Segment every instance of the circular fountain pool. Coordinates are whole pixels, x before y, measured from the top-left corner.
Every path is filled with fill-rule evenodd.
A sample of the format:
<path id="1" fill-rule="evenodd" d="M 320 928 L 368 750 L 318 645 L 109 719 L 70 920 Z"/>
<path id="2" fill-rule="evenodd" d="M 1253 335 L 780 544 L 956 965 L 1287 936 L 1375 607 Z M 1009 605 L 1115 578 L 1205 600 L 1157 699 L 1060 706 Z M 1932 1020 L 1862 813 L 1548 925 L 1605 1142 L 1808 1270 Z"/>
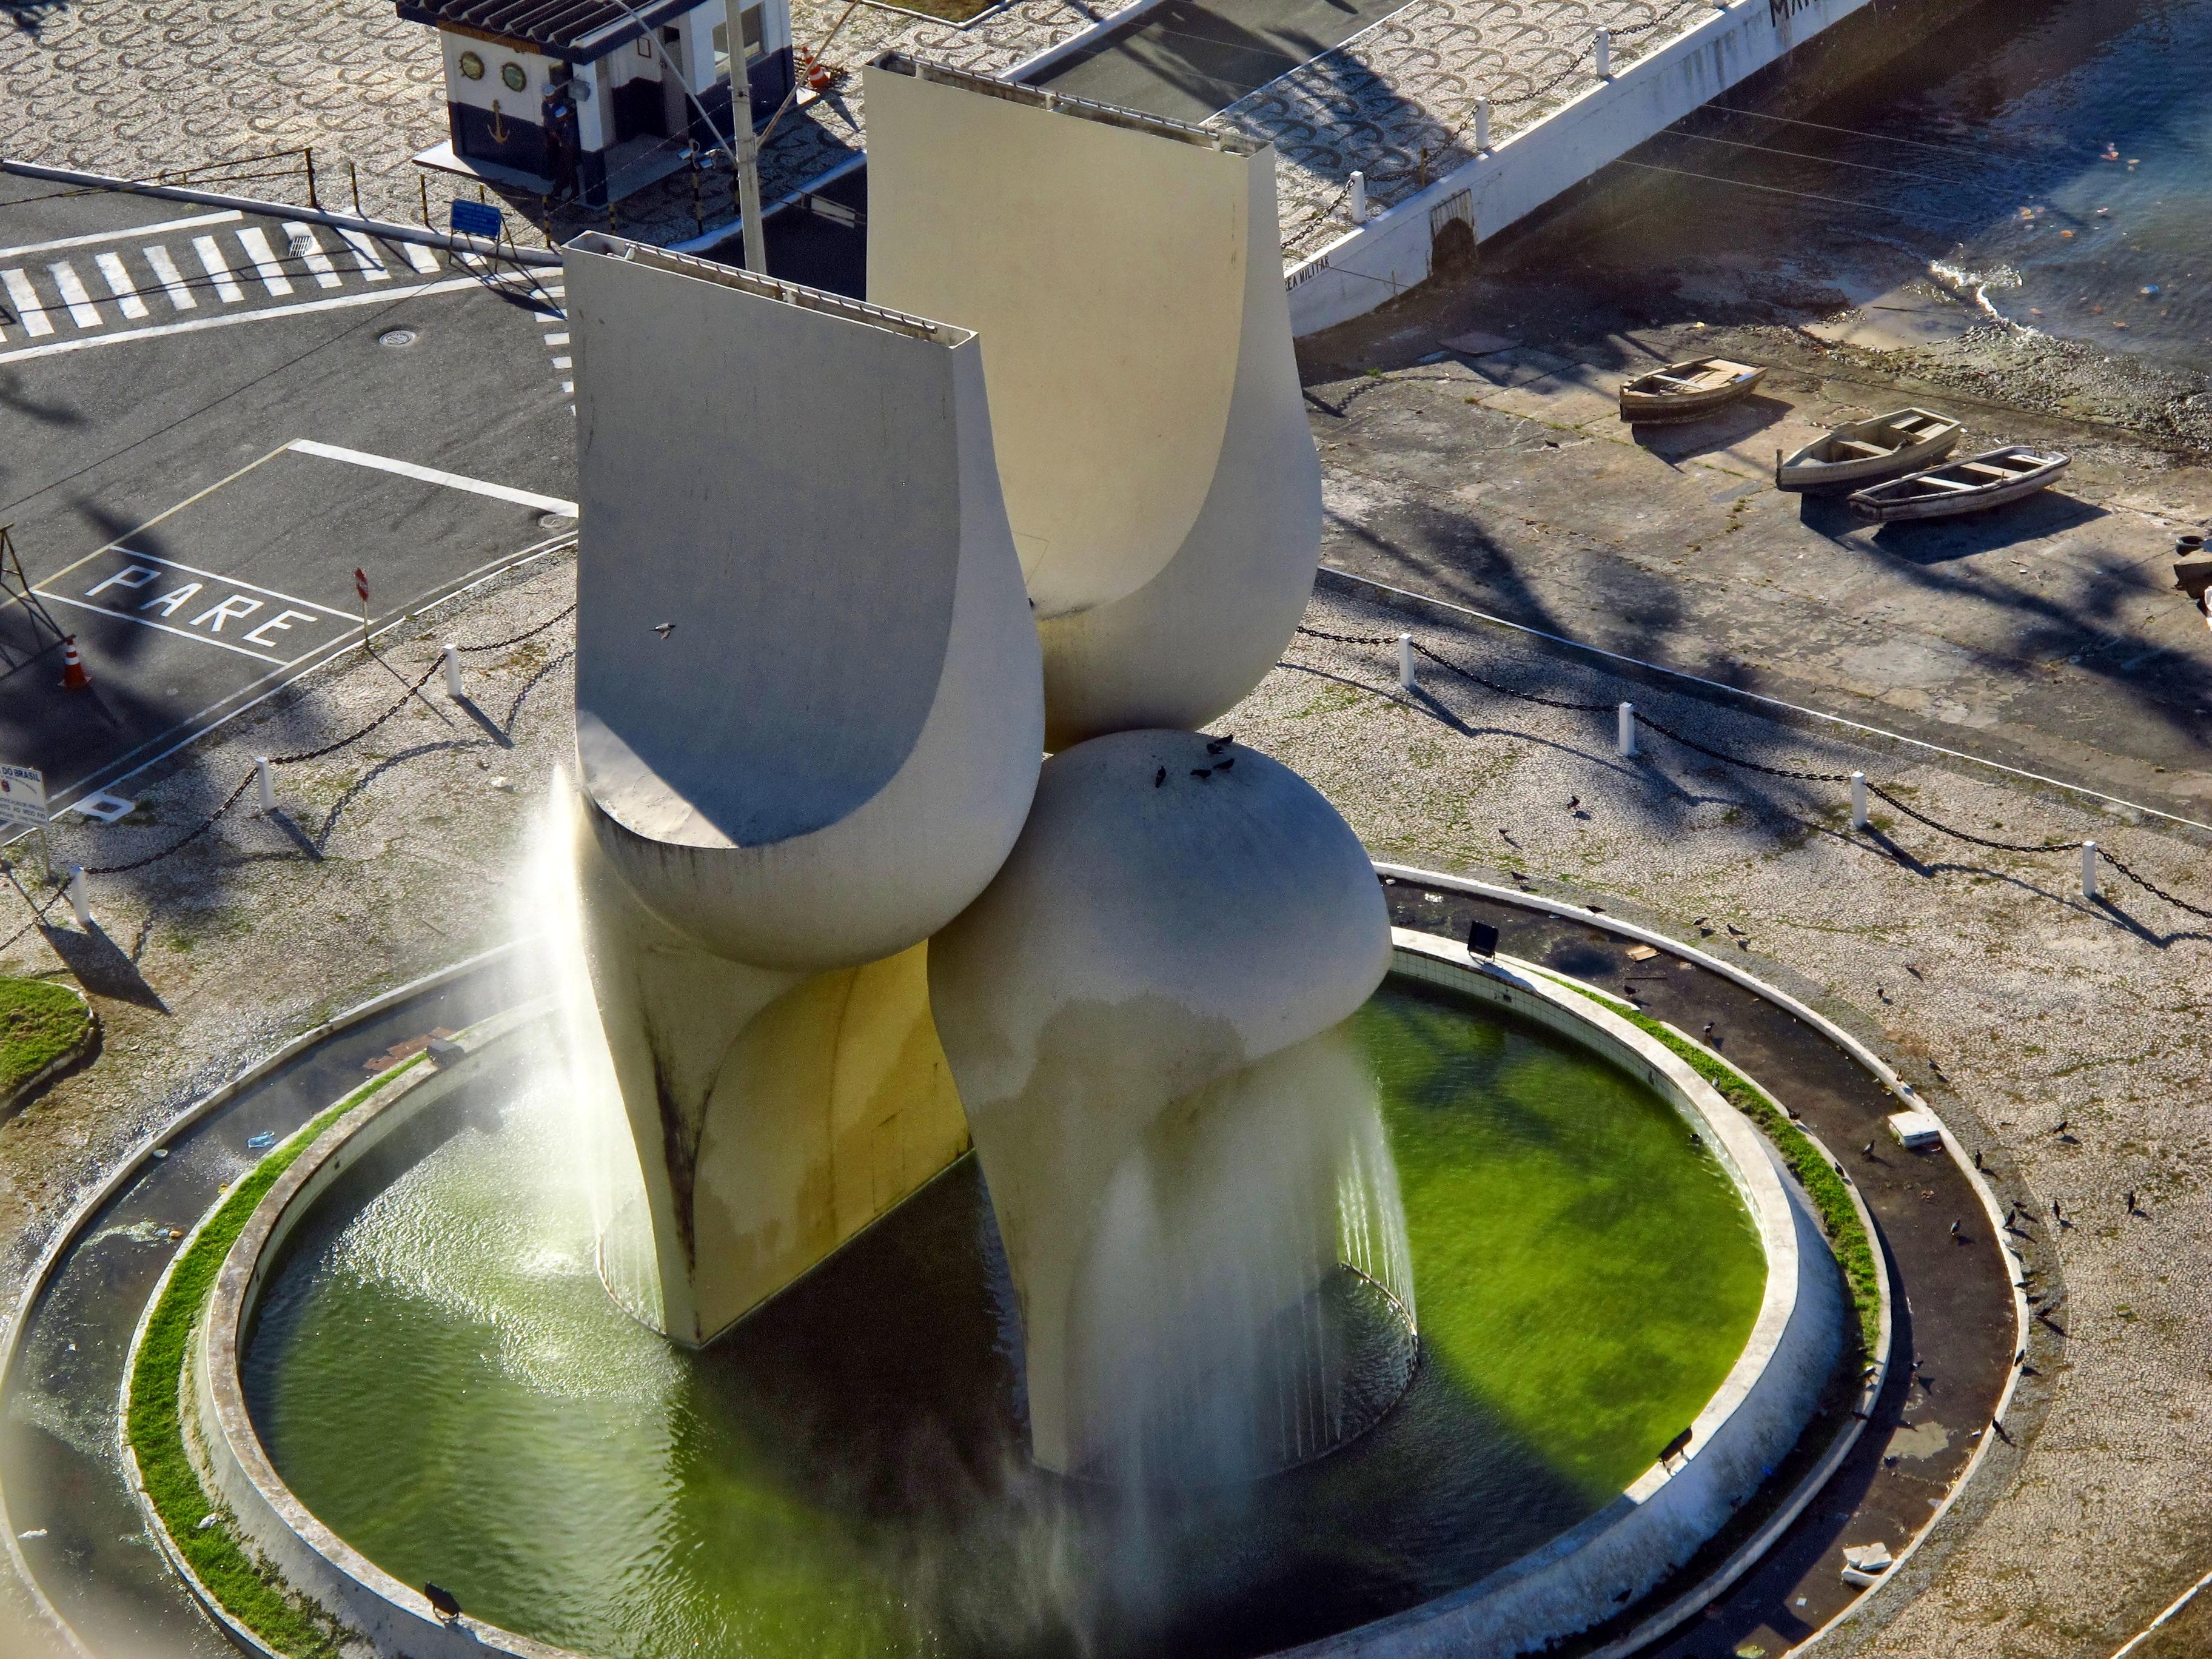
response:
<path id="1" fill-rule="evenodd" d="M 615 1307 L 595 1273 L 593 1212 L 557 1110 L 488 1076 L 423 1115 L 338 1178 L 289 1236 L 263 1291 L 242 1366 L 246 1399 L 277 1473 L 316 1517 L 403 1583 L 439 1582 L 490 1623 L 601 1659 L 673 1659 L 688 1655 L 1263 1654 L 1394 1613 L 1481 1579 L 1613 1504 L 1738 1366 L 1767 1290 L 1767 1255 L 1735 1180 L 1660 1093 L 1560 1036 L 1449 993 L 1394 976 L 1352 1024 L 1377 1080 L 1404 1200 L 1419 1307 L 1420 1362 L 1410 1389 L 1375 1428 L 1332 1455 L 1244 1489 L 1130 1495 L 1043 1475 L 1024 1456 L 1015 1319 L 981 1183 L 970 1158 L 703 1353 L 675 1350 Z"/>

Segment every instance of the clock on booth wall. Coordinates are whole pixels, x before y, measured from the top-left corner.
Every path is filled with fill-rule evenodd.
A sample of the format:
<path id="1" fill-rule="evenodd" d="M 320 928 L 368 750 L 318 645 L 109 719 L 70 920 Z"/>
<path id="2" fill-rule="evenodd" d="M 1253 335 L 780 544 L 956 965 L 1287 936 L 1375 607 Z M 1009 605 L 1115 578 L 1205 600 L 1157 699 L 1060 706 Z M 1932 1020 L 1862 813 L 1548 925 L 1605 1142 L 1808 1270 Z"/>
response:
<path id="1" fill-rule="evenodd" d="M 485 64 L 481 56 L 472 50 L 463 52 L 458 61 L 458 68 L 464 77 L 473 81 L 482 79 L 485 71 Z"/>
<path id="2" fill-rule="evenodd" d="M 504 64 L 501 71 L 501 77 L 505 85 L 513 91 L 520 92 L 526 89 L 527 83 L 526 71 L 518 64 L 510 62 Z"/>

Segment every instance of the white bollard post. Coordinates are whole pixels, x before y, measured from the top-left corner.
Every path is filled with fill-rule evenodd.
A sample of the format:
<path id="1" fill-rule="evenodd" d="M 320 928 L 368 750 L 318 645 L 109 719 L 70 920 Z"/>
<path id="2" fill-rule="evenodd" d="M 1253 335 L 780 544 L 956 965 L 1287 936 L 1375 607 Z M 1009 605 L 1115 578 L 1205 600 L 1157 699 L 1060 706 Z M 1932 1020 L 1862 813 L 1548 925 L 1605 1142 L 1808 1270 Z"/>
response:
<path id="1" fill-rule="evenodd" d="M 1638 753 L 1637 728 L 1632 702 L 1624 702 L 1618 706 L 1616 745 L 1618 753 L 1623 757 L 1634 757 Z"/>
<path id="2" fill-rule="evenodd" d="M 1354 224 L 1364 224 L 1368 217 L 1368 206 L 1364 171 L 1354 170 L 1349 176 L 1349 205 L 1350 216 Z"/>
<path id="3" fill-rule="evenodd" d="M 1611 78 L 1610 64 L 1611 37 L 1609 28 L 1601 27 L 1595 31 L 1594 44 L 1595 72 L 1599 79 Z"/>
<path id="4" fill-rule="evenodd" d="M 72 865 L 70 869 L 68 890 L 71 908 L 79 927 L 89 933 L 94 925 L 94 919 L 88 899 L 83 868 L 79 865 Z"/>
<path id="5" fill-rule="evenodd" d="M 1412 636 L 1410 633 L 1401 633 L 1397 641 L 1399 675 L 1399 683 L 1402 690 L 1410 690 L 1417 688 L 1418 678 Z"/>
<path id="6" fill-rule="evenodd" d="M 2084 899 L 2094 901 L 2099 897 L 2098 843 L 2093 840 L 2084 842 L 2081 849 L 2081 885 Z"/>
<path id="7" fill-rule="evenodd" d="M 273 785 L 273 775 L 270 759 L 266 757 L 257 757 L 255 762 L 259 806 L 264 814 L 273 812 L 277 806 Z"/>
<path id="8" fill-rule="evenodd" d="M 1867 781 L 1863 771 L 1854 771 L 1850 777 L 1850 826 L 1853 830 L 1863 830 L 1869 828 Z"/>
<path id="9" fill-rule="evenodd" d="M 449 696 L 458 700 L 463 696 L 462 670 L 459 648 L 455 643 L 448 642 L 443 646 L 442 658 L 445 682 Z"/>
<path id="10" fill-rule="evenodd" d="M 1476 99 L 1474 113 L 1475 148 L 1478 154 L 1487 153 L 1491 147 L 1490 132 L 1491 103 L 1486 97 Z"/>

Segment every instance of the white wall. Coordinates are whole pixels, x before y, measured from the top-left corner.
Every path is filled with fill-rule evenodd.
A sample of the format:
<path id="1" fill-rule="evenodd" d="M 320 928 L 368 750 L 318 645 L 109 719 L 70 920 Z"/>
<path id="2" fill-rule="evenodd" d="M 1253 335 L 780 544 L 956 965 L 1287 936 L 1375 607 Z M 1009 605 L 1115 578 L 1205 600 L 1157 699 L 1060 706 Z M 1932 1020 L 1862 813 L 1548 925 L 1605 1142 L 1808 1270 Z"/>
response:
<path id="1" fill-rule="evenodd" d="M 1365 313 L 1429 275 L 1430 211 L 1464 191 L 1469 193 L 1476 237 L 1486 238 L 1526 216 L 1641 143 L 1868 3 L 1868 0 L 1804 0 L 1795 14 L 1778 21 L 1767 0 L 1733 0 L 1692 32 L 1638 60 L 1528 131 L 1512 136 L 1290 271 L 1292 329 L 1302 337 Z"/>

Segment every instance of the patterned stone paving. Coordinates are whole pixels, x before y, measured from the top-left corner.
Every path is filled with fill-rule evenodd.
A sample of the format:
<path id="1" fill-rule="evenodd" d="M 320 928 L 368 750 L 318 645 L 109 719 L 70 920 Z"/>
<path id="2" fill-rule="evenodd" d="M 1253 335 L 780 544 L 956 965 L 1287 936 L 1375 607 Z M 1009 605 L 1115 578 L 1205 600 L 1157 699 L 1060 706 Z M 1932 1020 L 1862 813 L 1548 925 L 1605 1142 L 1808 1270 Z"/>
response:
<path id="1" fill-rule="evenodd" d="M 1287 265 L 1310 255 L 1352 228 L 1346 198 L 1350 172 L 1364 171 L 1370 210 L 1390 206 L 1474 157 L 1474 102 L 1488 97 L 1492 144 L 1534 125 L 1595 83 L 1594 40 L 1599 27 L 1609 29 L 1613 73 L 1714 14 L 1713 0 L 1415 0 L 1331 51 L 1264 86 L 1214 117 L 1212 123 L 1277 145 L 1279 198 Z"/>
<path id="2" fill-rule="evenodd" d="M 313 145 L 324 204 L 349 204 L 352 162 L 363 208 L 374 216 L 416 219 L 424 194 L 410 155 L 445 137 L 441 71 L 432 30 L 398 20 L 387 0 L 0 0 L 0 81 L 10 94 L 0 121 L 0 146 L 13 156 L 132 177 Z M 1610 27 L 1619 68 L 1711 13 L 1711 0 L 1414 0 L 1352 40 L 1230 106 L 1215 122 L 1278 145 L 1286 264 L 1309 255 L 1351 228 L 1343 197 L 1351 170 L 1365 170 L 1371 203 L 1388 206 L 1471 157 L 1474 99 L 1491 99 L 1492 142 L 1530 125 L 1589 85 L 1594 31 Z M 794 36 L 803 45 L 830 40 L 822 60 L 839 75 L 830 89 L 785 115 L 763 157 L 764 198 L 784 196 L 860 151 L 866 126 L 857 66 L 890 46 L 980 72 L 1000 73 L 1126 8 L 1075 0 L 1017 0 L 957 26 L 863 0 L 795 0 Z M 684 173 L 618 204 L 619 228 L 655 240 L 681 240 L 731 218 L 729 178 L 721 173 L 698 181 Z M 304 201 L 303 177 L 254 178 L 252 167 L 238 169 L 240 191 Z M 550 229 L 556 237 L 605 218 L 562 211 Z M 431 201 L 452 192 L 453 181 L 431 175 Z M 535 198 L 509 198 L 534 222 L 541 209 Z"/>

